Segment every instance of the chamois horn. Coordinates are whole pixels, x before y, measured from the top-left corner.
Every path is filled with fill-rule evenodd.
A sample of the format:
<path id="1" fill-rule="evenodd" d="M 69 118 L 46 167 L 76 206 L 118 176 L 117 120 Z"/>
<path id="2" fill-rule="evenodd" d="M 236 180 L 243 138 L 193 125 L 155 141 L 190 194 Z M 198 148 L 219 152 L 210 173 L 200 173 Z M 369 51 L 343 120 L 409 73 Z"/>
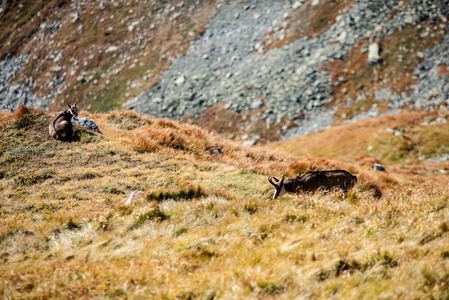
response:
<path id="1" fill-rule="evenodd" d="M 278 182 L 279 182 L 279 180 L 272 176 L 271 175 L 268 179 L 268 180 L 273 186 L 277 187 L 278 185 L 277 184 L 273 182 L 273 179 Z"/>

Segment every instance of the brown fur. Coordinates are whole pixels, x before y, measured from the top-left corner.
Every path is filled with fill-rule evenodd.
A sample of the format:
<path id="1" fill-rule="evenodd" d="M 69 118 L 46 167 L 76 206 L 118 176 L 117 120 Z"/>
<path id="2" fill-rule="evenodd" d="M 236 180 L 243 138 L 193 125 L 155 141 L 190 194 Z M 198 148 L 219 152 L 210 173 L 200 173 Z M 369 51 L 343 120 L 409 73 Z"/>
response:
<path id="1" fill-rule="evenodd" d="M 60 113 L 54 120 L 53 122 L 49 124 L 49 133 L 52 137 L 56 139 L 65 141 L 70 140 L 73 136 L 73 132 L 72 127 L 71 118 L 78 115 L 78 110 L 75 103 L 72 107 L 68 104 L 69 109 Z"/>
<path id="2" fill-rule="evenodd" d="M 327 171 L 311 171 L 295 178 L 285 180 L 285 176 L 280 181 L 273 177 L 269 177 L 269 182 L 275 186 L 275 191 L 274 198 L 282 196 L 283 192 L 290 193 L 297 193 L 301 191 L 310 191 L 323 190 L 328 191 L 337 188 L 342 190 L 345 192 L 349 191 L 355 184 L 357 181 L 357 177 L 344 170 L 331 170 Z M 273 179 L 280 183 L 274 183 Z"/>

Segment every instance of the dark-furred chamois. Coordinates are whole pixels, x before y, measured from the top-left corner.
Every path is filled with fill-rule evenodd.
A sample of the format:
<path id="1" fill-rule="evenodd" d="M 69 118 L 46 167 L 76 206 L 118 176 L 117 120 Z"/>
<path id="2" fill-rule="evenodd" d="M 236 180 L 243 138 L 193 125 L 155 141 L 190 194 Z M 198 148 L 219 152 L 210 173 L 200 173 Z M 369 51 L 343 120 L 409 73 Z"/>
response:
<path id="1" fill-rule="evenodd" d="M 67 141 L 71 139 L 74 135 L 72 127 L 72 123 L 71 121 L 72 117 L 77 116 L 78 114 L 77 101 L 72 107 L 67 102 L 68 109 L 62 112 L 55 118 L 53 122 L 50 123 L 49 128 L 49 132 L 51 136 L 59 140 Z"/>
<path id="2" fill-rule="evenodd" d="M 354 186 L 357 181 L 357 177 L 344 170 L 329 170 L 327 171 L 310 171 L 297 177 L 285 180 L 285 174 L 280 181 L 274 177 L 269 177 L 268 180 L 275 188 L 274 199 L 281 197 L 286 193 L 297 193 L 301 191 L 331 190 L 337 188 L 338 188 L 346 192 Z"/>

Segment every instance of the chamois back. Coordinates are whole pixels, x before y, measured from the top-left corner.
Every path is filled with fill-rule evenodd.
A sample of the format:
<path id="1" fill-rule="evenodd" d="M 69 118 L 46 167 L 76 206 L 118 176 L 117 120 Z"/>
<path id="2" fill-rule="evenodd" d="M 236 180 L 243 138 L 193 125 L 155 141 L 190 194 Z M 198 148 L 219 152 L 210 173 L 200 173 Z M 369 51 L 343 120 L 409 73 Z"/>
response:
<path id="1" fill-rule="evenodd" d="M 301 191 L 312 191 L 323 190 L 328 191 L 337 188 L 346 192 L 356 184 L 357 178 L 345 170 L 330 170 L 326 171 L 310 171 L 295 178 L 285 180 L 285 175 L 280 181 L 274 177 L 269 177 L 268 180 L 275 188 L 274 199 L 281 197 L 286 193 L 297 193 Z"/>
<path id="2" fill-rule="evenodd" d="M 304 174 L 298 177 L 299 185 L 303 191 L 314 191 L 320 189 L 326 190 L 330 190 L 334 188 L 339 188 L 346 192 L 354 186 L 357 181 L 357 178 L 348 172 L 344 170 L 331 170 L 327 171 L 311 171 Z"/>

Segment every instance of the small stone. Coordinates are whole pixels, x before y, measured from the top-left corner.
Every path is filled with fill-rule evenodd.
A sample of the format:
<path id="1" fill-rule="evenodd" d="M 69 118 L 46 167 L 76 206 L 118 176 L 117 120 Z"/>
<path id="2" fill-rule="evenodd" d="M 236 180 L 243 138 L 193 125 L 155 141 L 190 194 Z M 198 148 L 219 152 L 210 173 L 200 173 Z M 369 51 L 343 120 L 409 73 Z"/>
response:
<path id="1" fill-rule="evenodd" d="M 63 69 L 63 67 L 61 66 L 56 66 L 52 68 L 51 71 L 56 73 L 62 71 Z"/>
<path id="2" fill-rule="evenodd" d="M 300 7 L 302 4 L 300 1 L 294 1 L 296 2 L 292 5 L 292 9 L 296 9 Z"/>
<path id="3" fill-rule="evenodd" d="M 380 164 L 376 163 L 374 165 L 374 170 L 379 171 L 385 172 L 386 170 L 384 166 Z"/>
<path id="4" fill-rule="evenodd" d="M 184 84 L 186 79 L 185 76 L 182 75 L 180 76 L 175 80 L 175 84 L 179 86 L 180 85 Z"/>
<path id="5" fill-rule="evenodd" d="M 117 51 L 118 47 L 116 46 L 112 46 L 108 47 L 105 51 L 107 53 Z"/>
<path id="6" fill-rule="evenodd" d="M 63 57 L 62 53 L 58 53 L 54 59 L 55 64 L 56 63 L 60 61 Z"/>
<path id="7" fill-rule="evenodd" d="M 254 101 L 251 105 L 251 109 L 254 110 L 261 108 L 264 104 L 264 102 L 260 100 L 256 101 Z"/>
<path id="8" fill-rule="evenodd" d="M 223 155 L 223 153 L 221 149 L 219 148 L 215 148 L 211 150 L 212 154 L 216 154 Z"/>

